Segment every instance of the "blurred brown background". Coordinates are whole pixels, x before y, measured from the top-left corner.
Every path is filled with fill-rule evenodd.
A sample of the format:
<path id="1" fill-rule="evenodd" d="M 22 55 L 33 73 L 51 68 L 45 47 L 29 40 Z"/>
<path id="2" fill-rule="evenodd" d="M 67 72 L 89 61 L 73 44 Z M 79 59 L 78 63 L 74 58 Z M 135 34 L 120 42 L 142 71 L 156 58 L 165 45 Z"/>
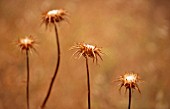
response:
<path id="1" fill-rule="evenodd" d="M 40 106 L 46 94 L 47 90 L 55 69 L 56 61 L 56 43 L 53 29 L 46 31 L 44 25 L 40 27 L 41 18 L 41 14 L 47 10 L 63 8 L 69 11 L 69 23 L 63 22 L 59 24 L 59 35 L 61 47 L 61 62 L 59 72 L 56 80 L 49 100 L 47 104 L 47 109 L 87 109 L 87 95 L 86 76 L 85 61 L 83 57 L 78 60 L 71 58 L 74 51 L 69 51 L 69 48 L 76 42 L 86 42 L 91 44 L 95 44 L 99 47 L 103 47 L 102 51 L 106 54 L 102 56 L 104 61 L 99 61 L 99 65 L 94 64 L 90 60 L 91 93 L 92 109 L 126 109 L 128 104 L 128 93 L 124 95 L 124 88 L 122 88 L 122 94 L 119 94 L 117 83 L 112 83 L 112 81 L 121 75 L 126 71 L 133 71 L 139 74 L 144 81 L 144 83 L 138 84 L 143 94 L 140 94 L 136 91 L 133 92 L 132 99 L 132 109 L 170 109 L 170 89 L 169 85 L 170 67 L 170 0 L 92 0 L 21 0 L 1 0 L 0 3 L 0 59 L 0 109 L 25 109 L 26 107 L 25 89 L 26 73 L 25 57 L 24 53 L 21 53 L 14 42 L 20 37 L 27 35 L 31 35 L 36 36 L 38 43 L 36 47 L 38 53 L 33 52 L 30 57 L 30 68 L 31 76 L 30 91 L 31 109 L 39 109 Z"/>

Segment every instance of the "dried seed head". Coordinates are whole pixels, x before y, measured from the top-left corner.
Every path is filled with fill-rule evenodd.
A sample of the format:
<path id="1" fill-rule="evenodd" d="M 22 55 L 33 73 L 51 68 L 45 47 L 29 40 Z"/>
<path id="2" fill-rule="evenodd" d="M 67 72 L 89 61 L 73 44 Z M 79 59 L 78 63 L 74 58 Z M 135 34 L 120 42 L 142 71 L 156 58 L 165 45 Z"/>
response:
<path id="1" fill-rule="evenodd" d="M 67 13 L 65 10 L 61 9 L 57 10 L 52 10 L 47 12 L 43 14 L 42 19 L 42 23 L 45 23 L 46 27 L 51 24 L 54 24 L 59 22 L 65 20 L 65 15 L 66 17 Z"/>
<path id="2" fill-rule="evenodd" d="M 131 72 L 130 73 L 126 73 L 123 75 L 119 77 L 118 81 L 122 82 L 121 83 L 120 89 L 121 91 L 121 87 L 125 86 L 126 90 L 129 88 L 134 89 L 136 89 L 140 92 L 138 93 L 141 93 L 137 83 L 140 82 L 141 82 L 141 80 L 139 76 L 137 76 L 139 75 Z"/>
<path id="3" fill-rule="evenodd" d="M 35 49 L 34 46 L 35 42 L 36 43 L 32 36 L 26 36 L 26 37 L 18 39 L 17 45 L 19 46 L 21 50 L 26 50 Z"/>
<path id="4" fill-rule="evenodd" d="M 72 55 L 76 55 L 77 53 L 79 59 L 82 55 L 85 57 L 89 57 L 93 59 L 93 63 L 96 59 L 96 64 L 98 61 L 98 57 L 102 60 L 101 54 L 102 54 L 101 48 L 96 47 L 96 46 L 84 43 L 77 43 L 76 45 L 71 47 L 71 49 L 77 49 L 77 51 Z"/>

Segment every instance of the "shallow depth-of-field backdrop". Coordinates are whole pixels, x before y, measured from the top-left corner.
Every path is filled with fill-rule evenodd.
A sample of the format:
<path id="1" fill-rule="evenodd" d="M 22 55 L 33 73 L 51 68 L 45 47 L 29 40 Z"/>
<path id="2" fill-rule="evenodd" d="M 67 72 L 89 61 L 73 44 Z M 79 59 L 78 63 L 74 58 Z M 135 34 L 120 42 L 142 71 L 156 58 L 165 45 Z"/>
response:
<path id="1" fill-rule="evenodd" d="M 144 81 L 143 83 L 139 84 L 142 94 L 140 94 L 136 91 L 133 92 L 132 97 L 132 109 L 170 109 L 170 86 L 169 88 L 170 80 L 170 10 L 170 0 L 85 0 L 0 0 L 0 109 L 26 109 L 26 69 L 25 54 L 20 52 L 15 43 L 20 36 L 31 35 L 35 36 L 38 43 L 36 47 L 37 52 L 32 52 L 30 56 L 30 105 L 31 109 L 38 109 L 42 103 L 46 94 L 50 82 L 54 72 L 57 60 L 55 36 L 53 28 L 46 30 L 44 25 L 41 26 L 41 21 L 42 13 L 52 9 L 66 9 L 69 14 L 69 21 L 59 23 L 59 35 L 61 47 L 61 62 L 59 70 L 49 101 L 47 102 L 46 109 L 87 109 L 87 92 L 86 77 L 85 60 L 83 57 L 78 60 L 71 57 L 74 52 L 68 49 L 77 42 L 86 42 L 90 44 L 95 44 L 99 47 L 103 47 L 102 49 L 105 54 L 102 56 L 104 61 L 99 61 L 99 65 L 94 64 L 91 59 L 89 62 L 91 86 L 91 99 L 92 109 L 127 109 L 128 101 L 128 93 L 124 94 L 124 88 L 122 88 L 122 92 L 120 95 L 118 83 L 111 82 L 115 79 L 127 71 L 133 71 L 139 74 Z"/>

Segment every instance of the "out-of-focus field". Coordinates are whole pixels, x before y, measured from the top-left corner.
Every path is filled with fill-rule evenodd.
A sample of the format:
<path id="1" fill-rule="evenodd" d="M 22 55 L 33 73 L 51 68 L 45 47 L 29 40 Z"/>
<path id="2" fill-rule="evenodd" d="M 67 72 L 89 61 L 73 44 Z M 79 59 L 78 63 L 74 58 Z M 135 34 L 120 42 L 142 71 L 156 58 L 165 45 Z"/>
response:
<path id="1" fill-rule="evenodd" d="M 61 22 L 59 25 L 59 35 L 61 47 L 61 62 L 58 75 L 53 88 L 51 95 L 47 104 L 47 109 L 87 109 L 87 92 L 86 77 L 85 60 L 83 57 L 78 60 L 71 57 L 74 51 L 69 51 L 69 48 L 77 42 L 86 42 L 91 44 L 95 44 L 99 47 L 103 47 L 102 49 L 105 54 L 102 56 L 104 61 L 99 61 L 99 66 L 90 61 L 91 99 L 92 105 L 92 109 L 126 109 L 128 104 L 128 93 L 124 94 L 124 89 L 123 87 L 121 95 L 118 90 L 119 88 L 118 83 L 113 83 L 112 81 L 127 71 L 133 71 L 139 74 L 144 81 L 143 83 L 139 84 L 142 94 L 140 94 L 136 91 L 133 92 L 132 97 L 132 109 L 170 109 L 170 86 L 169 88 L 170 80 L 170 10 L 170 0 L 95 0 L 24 0 L 1 0 L 0 3 L 0 82 L 0 109 L 26 109 L 26 98 L 25 94 L 26 80 L 26 69 L 25 54 L 20 52 L 15 43 L 19 37 L 22 37 L 26 35 L 31 35 L 35 36 L 38 43 L 36 47 L 37 53 L 33 51 L 30 57 L 30 71 L 31 75 L 30 86 L 30 105 L 31 109 L 39 109 L 42 102 L 45 96 L 50 82 L 54 72 L 56 63 L 57 61 L 55 36 L 53 28 L 46 30 L 44 26 L 41 26 L 41 16 L 43 12 L 53 9 L 66 9 L 69 13 L 69 22 Z"/>

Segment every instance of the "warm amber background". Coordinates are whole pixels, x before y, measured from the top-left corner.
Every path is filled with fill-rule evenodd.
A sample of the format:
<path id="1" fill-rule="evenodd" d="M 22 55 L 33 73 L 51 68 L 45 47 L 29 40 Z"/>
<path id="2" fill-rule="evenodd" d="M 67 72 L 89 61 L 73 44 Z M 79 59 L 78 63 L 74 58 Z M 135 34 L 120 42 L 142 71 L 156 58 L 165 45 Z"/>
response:
<path id="1" fill-rule="evenodd" d="M 138 85 L 143 93 L 139 95 L 138 91 L 134 91 L 132 99 L 132 109 L 170 109 L 170 89 L 169 85 L 170 67 L 170 0 L 83 0 L 4 0 L 0 0 L 0 58 L 0 109 L 26 109 L 25 89 L 26 83 L 25 55 L 19 51 L 14 42 L 20 37 L 30 34 L 36 36 L 38 43 L 36 47 L 38 53 L 33 52 L 30 57 L 31 78 L 30 85 L 30 91 L 31 109 L 38 109 L 42 102 L 46 94 L 50 81 L 55 69 L 56 59 L 56 46 L 54 33 L 53 29 L 46 31 L 44 26 L 40 26 L 41 18 L 42 13 L 50 9 L 58 9 L 62 8 L 68 10 L 69 14 L 69 23 L 65 22 L 59 24 L 59 36 L 61 44 L 61 63 L 58 75 L 53 88 L 51 96 L 47 105 L 47 109 L 87 109 L 87 95 L 86 76 L 85 61 L 83 58 L 76 60 L 70 56 L 75 52 L 67 50 L 76 42 L 81 42 L 83 41 L 91 44 L 95 44 L 103 48 L 104 55 L 103 56 L 104 61 L 99 61 L 100 65 L 93 64 L 90 60 L 91 93 L 92 109 L 127 109 L 128 94 L 124 94 L 124 89 L 122 90 L 122 94 L 120 95 L 118 90 L 119 86 L 111 81 L 121 75 L 126 71 L 133 71 L 139 74 L 145 82 Z"/>

